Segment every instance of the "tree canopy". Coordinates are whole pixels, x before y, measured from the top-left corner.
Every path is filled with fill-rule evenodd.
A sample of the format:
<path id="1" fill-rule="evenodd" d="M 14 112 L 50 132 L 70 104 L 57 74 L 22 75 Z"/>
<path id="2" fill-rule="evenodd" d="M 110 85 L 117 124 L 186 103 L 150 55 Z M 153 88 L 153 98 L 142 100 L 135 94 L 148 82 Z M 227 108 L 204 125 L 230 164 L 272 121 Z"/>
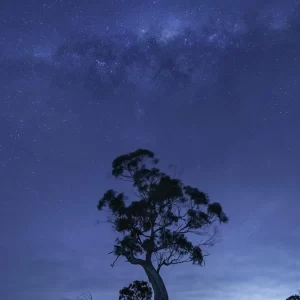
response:
<path id="1" fill-rule="evenodd" d="M 152 296 L 152 290 L 148 282 L 144 281 L 138 281 L 136 280 L 127 287 L 125 287 L 119 291 L 119 300 L 151 300 Z"/>
<path id="2" fill-rule="evenodd" d="M 195 187 L 184 185 L 180 179 L 171 177 L 157 168 L 158 160 L 154 153 L 146 149 L 139 149 L 133 152 L 117 157 L 112 164 L 112 176 L 131 182 L 135 193 L 134 199 L 129 200 L 122 192 L 118 193 L 112 189 L 105 192 L 98 204 L 98 209 L 102 211 L 105 206 L 110 210 L 111 216 L 109 220 L 115 231 L 121 234 L 116 240 L 113 253 L 117 256 L 113 265 L 120 256 L 125 257 L 130 264 L 140 265 L 144 268 L 154 290 L 155 299 L 168 299 L 163 282 L 159 274 L 161 267 L 189 262 L 200 265 L 204 264 L 205 248 L 213 245 L 216 241 L 217 231 L 215 225 L 228 222 L 228 218 L 218 202 L 211 203 L 207 194 Z M 192 235 L 199 238 L 196 243 L 191 240 Z M 156 294 L 165 292 L 163 297 Z"/>
<path id="3" fill-rule="evenodd" d="M 285 300 L 300 300 L 300 295 L 293 295 L 288 298 Z"/>

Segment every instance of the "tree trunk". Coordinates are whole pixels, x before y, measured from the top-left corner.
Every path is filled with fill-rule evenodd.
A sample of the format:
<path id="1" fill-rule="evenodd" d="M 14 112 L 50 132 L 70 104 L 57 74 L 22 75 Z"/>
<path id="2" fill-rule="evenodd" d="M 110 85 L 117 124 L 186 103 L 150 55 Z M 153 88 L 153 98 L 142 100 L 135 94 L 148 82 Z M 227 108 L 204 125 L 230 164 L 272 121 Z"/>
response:
<path id="1" fill-rule="evenodd" d="M 152 286 L 154 293 L 154 300 L 169 300 L 168 293 L 166 289 L 165 285 L 162 278 L 151 263 L 147 263 L 142 265 L 145 271 Z"/>

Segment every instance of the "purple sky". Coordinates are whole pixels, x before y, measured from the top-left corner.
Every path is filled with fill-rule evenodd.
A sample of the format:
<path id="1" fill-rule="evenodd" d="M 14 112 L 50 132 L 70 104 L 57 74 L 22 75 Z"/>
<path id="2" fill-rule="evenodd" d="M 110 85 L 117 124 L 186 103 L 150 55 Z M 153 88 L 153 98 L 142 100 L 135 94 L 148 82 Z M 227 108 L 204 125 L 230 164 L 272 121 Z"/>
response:
<path id="1" fill-rule="evenodd" d="M 114 188 L 132 195 L 130 187 L 111 178 L 111 161 L 117 156 L 139 148 L 148 148 L 160 157 L 164 171 L 169 164 L 175 165 L 185 183 L 193 185 L 208 193 L 211 199 L 221 203 L 231 222 L 222 227 L 222 241 L 212 249 L 204 267 L 185 265 L 162 269 L 171 300 L 221 299 L 242 300 L 282 300 L 298 291 L 300 276 L 300 221 L 299 216 L 300 134 L 300 4 L 295 1 L 265 1 L 227 0 L 221 1 L 121 0 L 81 1 L 77 0 L 13 1 L 2 0 L 0 7 L 0 182 L 1 199 L 0 220 L 0 288 L 3 299 L 16 300 L 51 300 L 74 299 L 82 292 L 90 291 L 96 299 L 117 300 L 119 289 L 135 280 L 146 279 L 142 269 L 119 260 L 114 268 L 109 267 L 114 258 L 110 254 L 116 235 L 102 222 L 107 218 L 96 210 L 97 201 L 107 188 Z M 165 63 L 167 58 L 174 62 L 175 69 Z"/>

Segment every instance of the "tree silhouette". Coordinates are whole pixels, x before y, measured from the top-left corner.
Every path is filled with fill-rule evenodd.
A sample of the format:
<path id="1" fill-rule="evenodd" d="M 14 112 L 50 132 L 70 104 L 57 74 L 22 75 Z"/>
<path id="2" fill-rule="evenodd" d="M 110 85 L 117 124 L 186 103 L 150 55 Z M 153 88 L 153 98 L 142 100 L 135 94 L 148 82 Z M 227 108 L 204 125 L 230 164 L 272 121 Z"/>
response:
<path id="1" fill-rule="evenodd" d="M 210 203 L 208 195 L 198 189 L 182 183 L 179 179 L 171 177 L 160 171 L 156 166 L 158 161 L 153 152 L 145 149 L 139 149 L 128 154 L 117 157 L 112 164 L 112 176 L 131 182 L 135 191 L 136 200 L 129 203 L 123 193 L 118 193 L 111 189 L 104 193 L 98 204 L 99 211 L 108 206 L 111 217 L 108 219 L 115 231 L 122 234 L 122 238 L 117 238 L 113 253 L 116 257 L 112 267 L 120 256 L 125 257 L 130 264 L 142 266 L 153 288 L 155 300 L 168 300 L 168 294 L 163 280 L 160 274 L 161 267 L 189 262 L 200 265 L 204 263 L 205 248 L 214 244 L 216 240 L 217 229 L 212 230 L 212 225 L 219 221 L 219 223 L 227 223 L 228 219 L 219 203 Z M 202 238 L 198 243 L 193 243 L 190 239 L 193 234 Z"/>
<path id="2" fill-rule="evenodd" d="M 125 287 L 119 291 L 119 300 L 151 300 L 152 296 L 152 290 L 148 283 L 145 281 L 135 281 L 132 283 L 127 287 Z"/>
<path id="3" fill-rule="evenodd" d="M 288 298 L 285 300 L 300 300 L 300 295 L 293 295 Z"/>

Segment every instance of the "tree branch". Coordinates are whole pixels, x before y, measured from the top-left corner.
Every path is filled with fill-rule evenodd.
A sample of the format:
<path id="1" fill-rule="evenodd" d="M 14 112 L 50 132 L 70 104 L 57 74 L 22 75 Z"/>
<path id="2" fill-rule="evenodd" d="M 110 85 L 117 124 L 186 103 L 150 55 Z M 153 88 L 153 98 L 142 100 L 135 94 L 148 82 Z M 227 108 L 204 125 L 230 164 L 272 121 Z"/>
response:
<path id="1" fill-rule="evenodd" d="M 146 260 L 140 259 L 139 259 L 130 254 L 130 253 L 120 246 L 115 246 L 117 250 L 117 252 L 119 255 L 120 256 L 124 256 L 128 261 L 129 262 L 132 264 L 136 265 L 140 265 L 146 262 L 144 261 Z M 115 252 L 114 250 L 113 252 Z"/>

